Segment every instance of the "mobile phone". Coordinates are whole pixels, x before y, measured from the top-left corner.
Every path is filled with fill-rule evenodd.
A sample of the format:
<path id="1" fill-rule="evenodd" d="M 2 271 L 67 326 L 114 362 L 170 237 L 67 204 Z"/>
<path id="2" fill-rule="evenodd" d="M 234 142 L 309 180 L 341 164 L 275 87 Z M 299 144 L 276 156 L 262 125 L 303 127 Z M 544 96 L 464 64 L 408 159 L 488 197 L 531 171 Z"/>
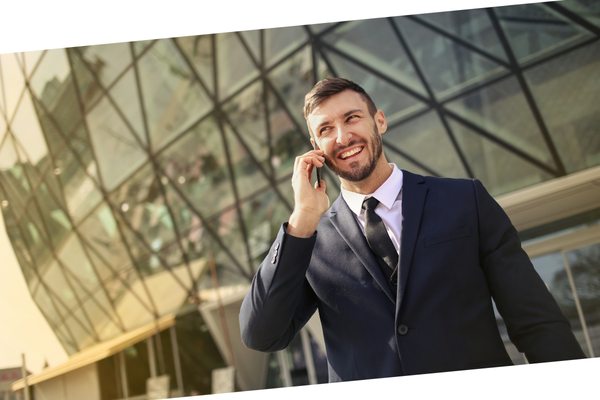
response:
<path id="1" fill-rule="evenodd" d="M 316 170 L 317 182 L 318 187 L 321 187 L 321 178 L 320 169 L 319 167 L 315 167 Z M 320 150 L 315 140 L 313 143 L 313 146 L 315 150 Z"/>

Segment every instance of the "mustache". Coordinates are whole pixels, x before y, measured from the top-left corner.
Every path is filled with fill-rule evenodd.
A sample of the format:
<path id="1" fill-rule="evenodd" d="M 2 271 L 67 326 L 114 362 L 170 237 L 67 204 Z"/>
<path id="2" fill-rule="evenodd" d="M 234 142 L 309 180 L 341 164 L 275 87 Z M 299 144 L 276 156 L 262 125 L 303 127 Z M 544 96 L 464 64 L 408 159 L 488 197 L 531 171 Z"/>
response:
<path id="1" fill-rule="evenodd" d="M 333 153 L 332 153 L 330 157 L 333 158 L 337 158 L 338 155 L 351 147 L 361 144 L 365 145 L 367 144 L 367 140 L 363 138 L 359 139 L 354 139 L 346 145 L 342 147 L 335 149 Z"/>

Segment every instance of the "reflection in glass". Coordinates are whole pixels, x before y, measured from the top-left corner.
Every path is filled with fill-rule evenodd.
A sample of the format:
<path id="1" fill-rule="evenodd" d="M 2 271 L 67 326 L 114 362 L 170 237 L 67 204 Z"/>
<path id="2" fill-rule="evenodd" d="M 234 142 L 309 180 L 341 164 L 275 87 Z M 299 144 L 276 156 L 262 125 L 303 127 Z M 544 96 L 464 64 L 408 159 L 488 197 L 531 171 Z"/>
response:
<path id="1" fill-rule="evenodd" d="M 540 169 L 533 164 L 486 138 L 473 132 L 467 127 L 449 118 L 450 126 L 475 176 L 481 180 L 490 194 L 496 196 L 510 192 L 519 188 L 525 187 L 551 179 L 552 175 Z"/>
<path id="2" fill-rule="evenodd" d="M 413 66 L 397 38 L 389 21 L 375 20 L 361 20 L 344 24 L 329 32 L 324 37 L 325 41 L 335 46 L 339 50 L 389 77 L 394 79 L 421 94 L 425 95 L 425 90 L 415 71 Z M 357 80 L 373 98 L 374 94 L 362 84 L 362 80 Z M 342 71 L 338 71 L 341 76 L 345 76 Z M 389 39 L 381 41 L 384 37 Z"/>
<path id="3" fill-rule="evenodd" d="M 214 118 L 210 117 L 164 151 L 159 157 L 159 162 L 170 183 L 185 195 L 204 216 L 208 217 L 216 212 L 233 204 L 234 200 L 231 190 L 231 184 L 222 139 Z"/>
<path id="4" fill-rule="evenodd" d="M 554 168 L 551 157 L 532 112 L 515 77 L 510 77 L 445 105 L 451 111 L 455 113 L 536 159 Z"/>
<path id="5" fill-rule="evenodd" d="M 567 258 L 578 297 L 579 302 L 583 313 L 594 355 L 600 356 L 600 243 L 565 253 Z"/>
<path id="6" fill-rule="evenodd" d="M 143 151 L 132 133 L 108 100 L 104 98 L 88 115 L 88 125 L 103 182 L 107 190 L 111 191 L 147 160 L 147 154 Z M 118 161 L 125 158 L 129 161 L 125 165 Z"/>
<path id="7" fill-rule="evenodd" d="M 156 151 L 160 150 L 169 140 L 189 127 L 208 112 L 213 106 L 208 96 L 195 80 L 192 72 L 182 56 L 177 51 L 171 40 L 159 40 L 152 47 L 140 60 L 138 65 L 144 105 L 152 148 Z"/>
<path id="8" fill-rule="evenodd" d="M 562 252 L 558 252 L 534 258 L 531 260 L 536 270 L 548 287 L 549 290 L 557 302 L 561 310 L 570 323 L 573 331 L 586 356 L 590 356 L 588 349 L 584 332 L 584 328 L 577 309 L 573 291 L 565 265 Z"/>
<path id="9" fill-rule="evenodd" d="M 438 99 L 442 99 L 460 92 L 475 85 L 480 85 L 492 78 L 506 72 L 505 68 L 493 61 L 449 39 L 444 37 L 405 17 L 395 17 L 396 21 L 411 48 L 417 49 L 413 54 L 425 76 L 426 81 Z"/>
<path id="10" fill-rule="evenodd" d="M 519 63 L 527 63 L 561 50 L 574 46 L 593 35 L 582 27 L 578 25 L 544 5 L 545 4 L 526 4 L 507 7 L 501 7 L 494 9 L 510 44 L 513 52 Z"/>
<path id="11" fill-rule="evenodd" d="M 216 36 L 216 45 L 217 69 L 216 73 L 218 81 L 218 98 L 225 99 L 259 76 L 259 71 L 255 66 L 236 34 L 232 33 L 224 33 Z"/>
<path id="12" fill-rule="evenodd" d="M 432 168 L 433 170 L 442 172 L 445 177 L 469 177 L 450 139 L 448 134 L 443 127 L 438 115 L 435 111 L 431 111 L 418 118 L 415 118 L 392 129 L 387 131 L 383 136 L 384 141 L 409 154 Z"/>
<path id="13" fill-rule="evenodd" d="M 506 54 L 503 49 L 497 34 L 493 27 L 488 14 L 485 9 L 475 9 L 471 10 L 460 10 L 456 11 L 424 14 L 414 17 L 434 25 L 434 26 L 459 37 L 470 44 L 476 46 L 480 50 L 488 53 L 506 62 L 508 61 Z"/>
<path id="14" fill-rule="evenodd" d="M 600 102 L 600 44 L 596 42 L 530 69 L 524 72 L 557 149 L 569 173 L 578 171 L 600 164 L 600 136 L 597 131 L 600 124 L 600 114 L 597 107 Z M 559 90 L 561 95 L 555 95 Z"/>

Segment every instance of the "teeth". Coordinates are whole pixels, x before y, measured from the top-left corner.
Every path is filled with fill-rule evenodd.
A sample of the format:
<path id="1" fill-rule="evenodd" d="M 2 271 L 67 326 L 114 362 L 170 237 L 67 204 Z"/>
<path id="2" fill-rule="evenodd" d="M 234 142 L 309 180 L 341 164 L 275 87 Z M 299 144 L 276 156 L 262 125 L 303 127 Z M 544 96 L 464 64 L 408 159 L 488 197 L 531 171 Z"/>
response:
<path id="1" fill-rule="evenodd" d="M 363 149 L 361 148 L 356 148 L 352 150 L 344 153 L 341 156 L 342 159 L 344 159 L 353 155 L 361 151 Z"/>

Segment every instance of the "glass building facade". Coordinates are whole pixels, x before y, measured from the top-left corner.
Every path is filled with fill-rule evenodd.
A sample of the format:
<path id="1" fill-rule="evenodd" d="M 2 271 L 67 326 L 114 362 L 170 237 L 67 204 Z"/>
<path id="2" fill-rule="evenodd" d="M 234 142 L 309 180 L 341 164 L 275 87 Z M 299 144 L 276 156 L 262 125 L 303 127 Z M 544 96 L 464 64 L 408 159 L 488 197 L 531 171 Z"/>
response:
<path id="1" fill-rule="evenodd" d="M 361 84 L 387 116 L 389 127 L 382 140 L 388 160 L 407 170 L 425 175 L 479 178 L 494 197 L 600 165 L 600 0 L 568 0 L 556 3 L 544 3 L 135 42 L 0 55 L 0 203 L 7 232 L 33 298 L 67 352 L 71 355 L 171 313 L 185 315 L 208 298 L 204 295 L 217 286 L 232 293 L 245 291 L 282 223 L 291 213 L 293 202 L 290 180 L 295 156 L 312 149 L 302 113 L 304 96 L 320 78 L 342 76 Z M 583 314 L 600 323 L 600 288 L 586 284 Z M 597 246 L 582 253 L 593 272 L 600 269 Z M 330 200 L 340 194 L 336 177 L 324 169 Z M 143 349 L 129 351 L 128 356 L 143 354 Z M 215 359 L 213 369 L 225 364 Z"/>

